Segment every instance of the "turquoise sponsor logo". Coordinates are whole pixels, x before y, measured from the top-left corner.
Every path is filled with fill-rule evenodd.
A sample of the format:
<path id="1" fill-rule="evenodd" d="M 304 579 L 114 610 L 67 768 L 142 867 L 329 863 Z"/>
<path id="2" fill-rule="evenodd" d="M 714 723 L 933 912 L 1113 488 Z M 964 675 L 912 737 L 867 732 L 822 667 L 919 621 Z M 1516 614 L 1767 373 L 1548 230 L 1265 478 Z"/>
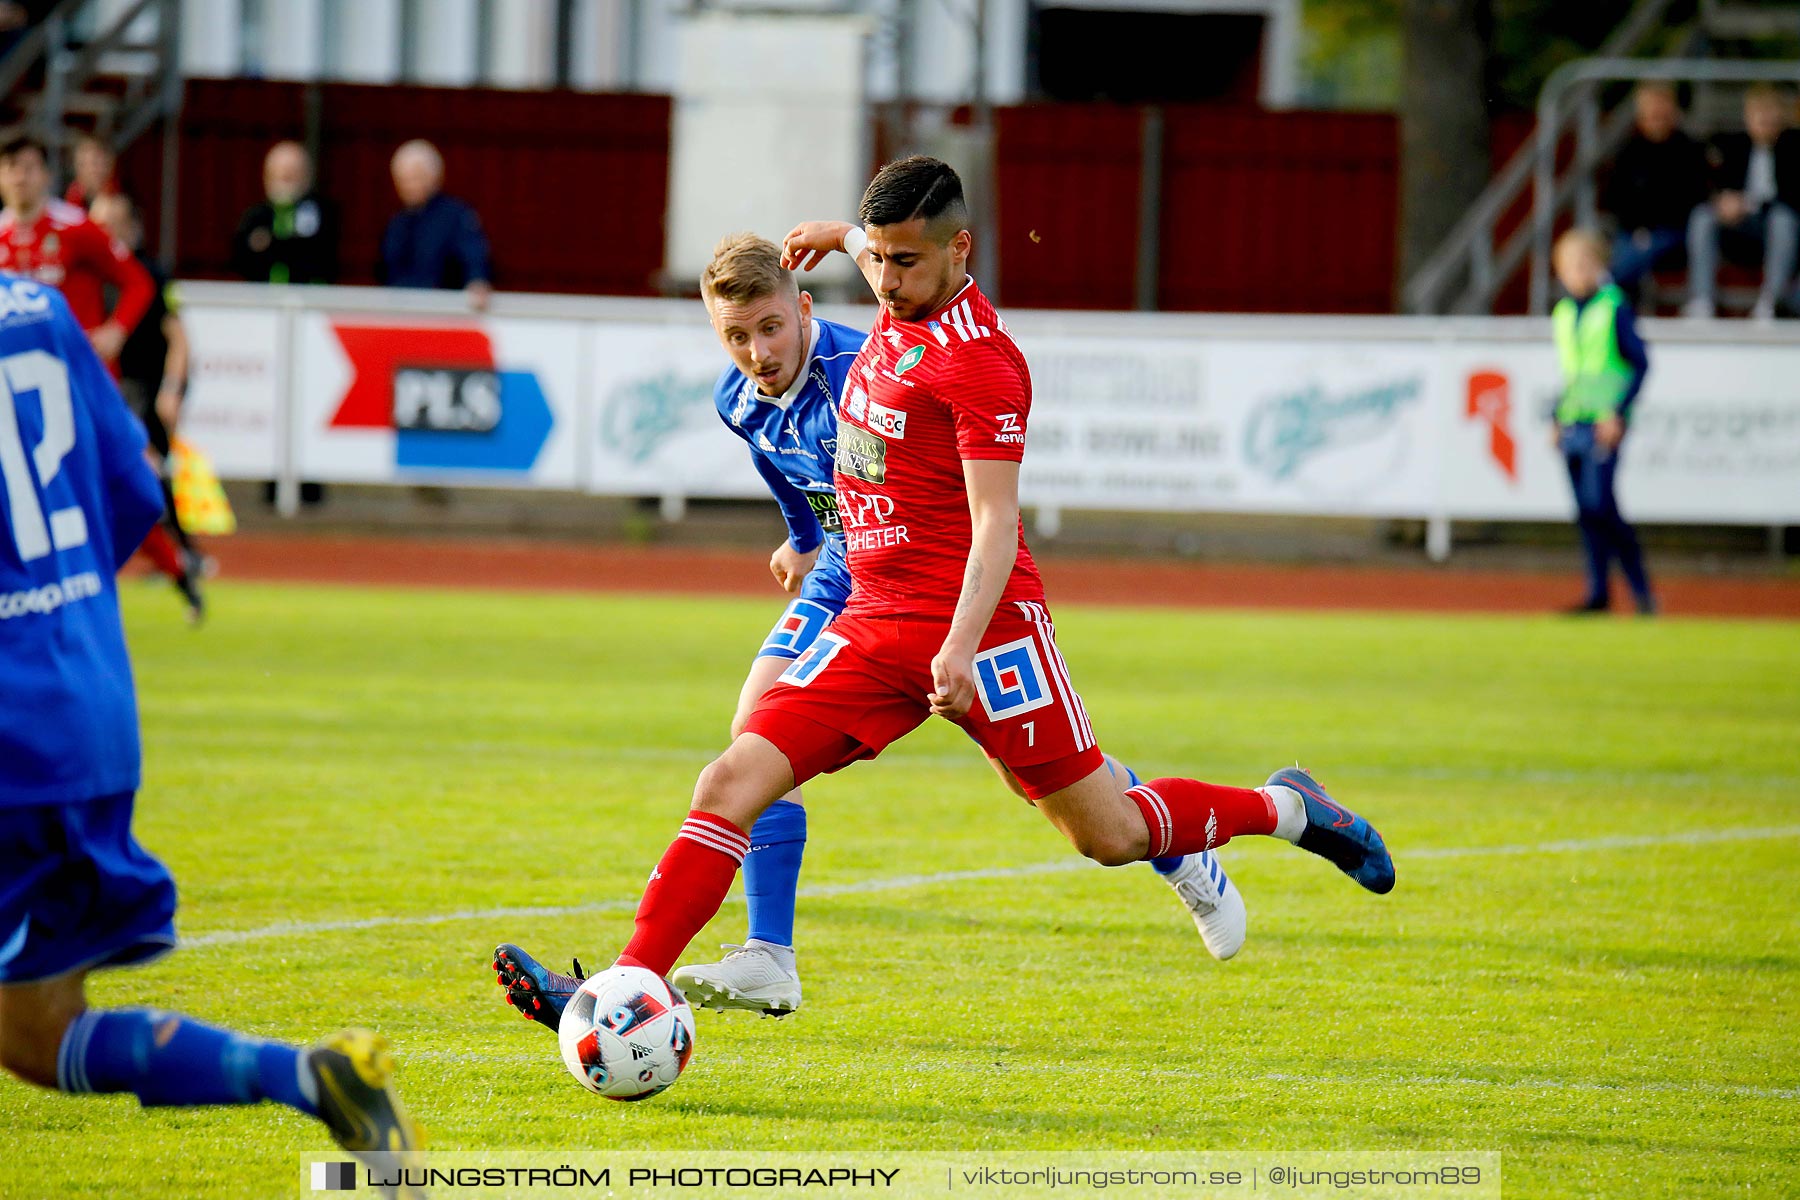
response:
<path id="1" fill-rule="evenodd" d="M 1267 399 L 1254 408 L 1246 424 L 1244 450 L 1247 463 L 1277 481 L 1290 480 L 1311 458 L 1328 451 L 1374 441 L 1392 429 L 1400 412 L 1423 399 L 1424 379 L 1416 375 L 1333 395 L 1317 384 Z"/>
<path id="2" fill-rule="evenodd" d="M 649 462 L 664 443 L 687 428 L 703 426 L 713 411 L 710 380 L 667 371 L 653 376 L 632 380 L 612 391 L 600 425 L 603 442 L 620 456 L 633 463 Z"/>

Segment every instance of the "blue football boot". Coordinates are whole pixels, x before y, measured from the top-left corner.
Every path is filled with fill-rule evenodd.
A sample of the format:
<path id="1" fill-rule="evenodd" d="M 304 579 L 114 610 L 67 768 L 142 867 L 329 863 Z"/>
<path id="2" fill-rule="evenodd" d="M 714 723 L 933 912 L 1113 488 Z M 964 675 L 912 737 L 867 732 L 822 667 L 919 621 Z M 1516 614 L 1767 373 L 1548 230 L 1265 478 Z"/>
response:
<path id="1" fill-rule="evenodd" d="M 1368 890 L 1380 894 L 1390 893 L 1395 883 L 1394 864 L 1379 833 L 1364 819 L 1333 800 L 1311 774 L 1303 768 L 1297 766 L 1278 770 L 1268 778 L 1266 786 L 1284 786 L 1292 789 L 1303 798 L 1308 825 L 1298 840 L 1298 846 L 1330 861 Z"/>
<path id="2" fill-rule="evenodd" d="M 563 1010 L 586 977 L 578 960 L 572 960 L 573 976 L 551 971 L 518 946 L 506 942 L 495 949 L 492 965 L 496 973 L 496 982 L 506 989 L 505 1001 L 526 1017 L 544 1025 L 554 1032 L 558 1030 Z"/>

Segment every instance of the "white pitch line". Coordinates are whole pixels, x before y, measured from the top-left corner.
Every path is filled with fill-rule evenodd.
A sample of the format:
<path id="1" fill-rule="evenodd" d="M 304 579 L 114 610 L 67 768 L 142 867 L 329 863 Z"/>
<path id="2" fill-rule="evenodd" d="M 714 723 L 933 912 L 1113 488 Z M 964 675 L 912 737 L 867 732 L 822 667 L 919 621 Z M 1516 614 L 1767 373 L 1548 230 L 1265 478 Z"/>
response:
<path id="1" fill-rule="evenodd" d="M 284 922 L 251 929 L 215 931 L 181 939 L 180 947 L 190 949 L 240 944 L 282 937 L 402 926 L 415 927 L 463 922 L 635 911 L 636 900 L 610 900 L 571 905 L 517 906 L 318 922 Z M 1445 847 L 1402 850 L 1398 862 L 1474 857 L 1550 854 L 1668 846 L 1689 846 L 1800 837 L 1800 825 L 1691 831 L 1679 834 L 1610 837 L 1482 847 Z M 1049 862 L 1019 866 L 882 877 L 841 884 L 814 885 L 800 888 L 797 895 L 805 899 L 869 894 L 949 883 L 1031 877 L 1100 868 L 1086 859 L 1071 857 Z"/>
<path id="2" fill-rule="evenodd" d="M 1660 1080 L 1616 1083 L 1537 1076 L 1519 1079 L 1497 1079 L 1452 1075 L 1322 1075 L 1268 1072 L 1241 1078 L 1286 1085 L 1351 1085 L 1361 1087 L 1396 1087 L 1487 1088 L 1503 1091 L 1568 1092 L 1634 1094 L 1718 1095 L 1754 1099 L 1800 1100 L 1800 1087 L 1774 1087 L 1702 1081 L 1685 1082 Z M 408 1060 L 497 1064 L 544 1064 L 543 1053 L 414 1049 L 405 1053 Z M 1090 1065 L 1041 1063 L 1025 1067 L 1009 1062 L 1003 1070 L 1037 1075 L 1094 1074 Z M 1217 1070 L 1164 1067 L 1146 1071 L 1133 1070 L 1134 1077 L 1217 1079 Z M 914 1060 L 905 1069 L 910 1076 L 933 1071 L 952 1071 L 960 1075 L 980 1073 L 982 1067 L 962 1062 L 931 1063 Z M 710 1061 L 716 1064 L 746 1063 L 752 1060 L 745 1056 L 713 1057 Z M 803 1069 L 810 1064 L 788 1062 L 789 1069 Z"/>

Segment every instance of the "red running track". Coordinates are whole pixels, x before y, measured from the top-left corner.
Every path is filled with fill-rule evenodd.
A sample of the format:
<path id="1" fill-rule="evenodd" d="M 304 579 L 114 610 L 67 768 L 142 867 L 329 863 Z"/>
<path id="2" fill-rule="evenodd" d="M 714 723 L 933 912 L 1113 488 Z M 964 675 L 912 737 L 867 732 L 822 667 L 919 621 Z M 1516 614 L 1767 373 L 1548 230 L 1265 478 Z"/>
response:
<path id="1" fill-rule="evenodd" d="M 465 587 L 528 590 L 727 594 L 780 598 L 762 551 L 593 545 L 539 541 L 256 534 L 214 540 L 208 544 L 229 579 L 394 586 Z M 1570 604 L 1581 589 L 1577 574 L 1422 567 L 1186 563 L 1163 560 L 1051 558 L 1039 562 L 1052 602 L 1157 606 L 1542 614 Z M 1671 575 L 1658 579 L 1659 599 L 1668 615 L 1800 618 L 1800 578 Z"/>

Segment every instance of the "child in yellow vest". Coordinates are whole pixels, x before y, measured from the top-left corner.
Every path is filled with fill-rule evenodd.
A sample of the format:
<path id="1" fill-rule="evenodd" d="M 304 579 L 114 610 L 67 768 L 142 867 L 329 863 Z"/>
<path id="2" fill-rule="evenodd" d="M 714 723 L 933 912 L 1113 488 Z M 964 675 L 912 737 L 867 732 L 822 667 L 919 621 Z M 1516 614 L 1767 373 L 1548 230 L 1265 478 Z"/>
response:
<path id="1" fill-rule="evenodd" d="M 1636 533 L 1619 511 L 1614 489 L 1621 448 L 1630 420 L 1630 413 L 1649 369 L 1648 356 L 1626 297 L 1608 275 L 1606 242 L 1590 230 L 1575 229 L 1563 234 L 1554 247 L 1553 267 L 1568 295 L 1556 305 L 1551 317 L 1564 385 L 1555 413 L 1556 443 L 1565 460 L 1577 505 L 1577 523 L 1588 564 L 1588 595 L 1568 612 L 1595 613 L 1608 610 L 1610 563 L 1618 561 L 1640 614 L 1649 615 L 1656 611 Z"/>

